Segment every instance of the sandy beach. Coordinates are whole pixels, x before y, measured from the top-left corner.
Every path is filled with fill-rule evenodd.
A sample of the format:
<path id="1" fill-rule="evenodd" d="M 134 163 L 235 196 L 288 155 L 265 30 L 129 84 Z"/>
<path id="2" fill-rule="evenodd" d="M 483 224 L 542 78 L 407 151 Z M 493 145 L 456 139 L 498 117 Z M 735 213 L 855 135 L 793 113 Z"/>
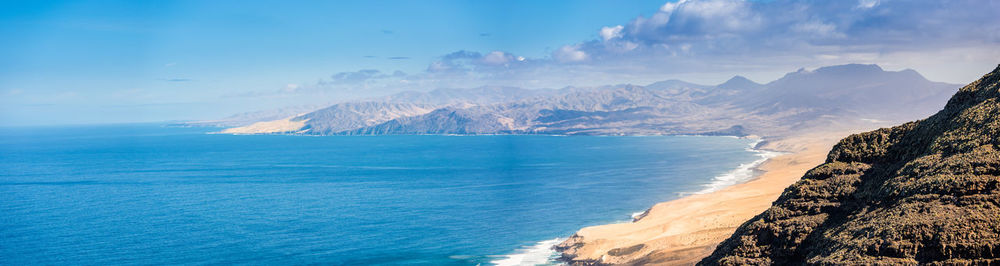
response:
<path id="1" fill-rule="evenodd" d="M 296 117 L 294 116 L 283 119 L 271 121 L 258 122 L 247 126 L 230 128 L 225 129 L 217 133 L 226 134 L 275 134 L 295 132 L 299 131 L 306 126 L 307 120 L 292 121 Z"/>
<path id="2" fill-rule="evenodd" d="M 757 168 L 762 173 L 753 180 L 706 194 L 697 194 L 671 201 L 657 204 L 648 210 L 646 214 L 635 222 L 594 226 L 583 228 L 555 248 L 563 253 L 563 258 L 572 263 L 686 265 L 692 265 L 711 253 L 717 244 L 731 235 L 740 224 L 769 207 L 787 186 L 795 182 L 807 171 L 823 162 L 831 147 L 844 137 L 859 130 L 800 134 L 787 137 L 766 138 L 760 149 L 781 151 L 786 153 L 770 159 Z"/>

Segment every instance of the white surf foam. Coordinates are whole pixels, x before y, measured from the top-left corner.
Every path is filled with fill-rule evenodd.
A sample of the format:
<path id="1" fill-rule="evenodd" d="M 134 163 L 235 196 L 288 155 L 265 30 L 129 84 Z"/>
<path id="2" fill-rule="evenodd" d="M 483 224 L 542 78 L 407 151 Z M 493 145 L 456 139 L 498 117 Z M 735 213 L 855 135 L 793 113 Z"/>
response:
<path id="1" fill-rule="evenodd" d="M 632 213 L 631 218 L 634 220 L 640 217 L 641 216 L 645 215 L 648 210 L 643 210 L 645 211 L 636 212 Z"/>
<path id="2" fill-rule="evenodd" d="M 489 262 L 495 265 L 502 266 L 525 265 L 555 265 L 554 259 L 558 256 L 558 253 L 552 248 L 563 240 L 559 238 L 542 241 L 535 244 L 535 245 L 523 247 L 515 251 L 515 253 L 507 255 L 503 255 L 502 258 Z"/>
<path id="3" fill-rule="evenodd" d="M 705 189 L 695 193 L 700 194 L 712 192 L 733 185 L 748 181 L 754 177 L 756 168 L 769 159 L 785 153 L 780 152 L 756 149 L 757 145 L 764 141 L 761 139 L 756 139 L 756 141 L 748 145 L 747 151 L 755 152 L 759 158 L 749 163 L 742 164 L 737 168 L 726 173 L 715 177 L 711 183 L 707 184 Z M 516 265 L 559 265 L 555 260 L 560 255 L 552 248 L 563 240 L 557 238 L 538 242 L 535 245 L 523 247 L 517 250 L 512 254 L 500 256 L 502 258 L 489 262 L 492 264 L 501 266 Z M 632 220 L 642 215 L 646 212 L 636 212 L 631 215 Z M 631 220 L 622 222 L 633 222 Z"/>
<path id="4" fill-rule="evenodd" d="M 701 194 L 713 192 L 723 188 L 748 181 L 754 177 L 756 168 L 766 161 L 783 153 L 781 152 L 756 149 L 756 147 L 762 140 L 758 138 L 755 142 L 751 143 L 747 149 L 749 151 L 757 153 L 758 159 L 749 163 L 741 164 L 735 169 L 715 177 L 710 183 L 706 185 L 706 188 L 696 193 L 697 194 Z"/>

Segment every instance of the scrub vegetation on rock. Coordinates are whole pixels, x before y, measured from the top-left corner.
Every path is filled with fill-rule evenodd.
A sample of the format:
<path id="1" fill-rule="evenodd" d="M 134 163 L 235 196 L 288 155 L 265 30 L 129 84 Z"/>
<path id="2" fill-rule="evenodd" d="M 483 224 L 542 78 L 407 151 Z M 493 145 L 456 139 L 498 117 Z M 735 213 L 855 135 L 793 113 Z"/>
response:
<path id="1" fill-rule="evenodd" d="M 926 119 L 897 126 L 854 135 L 841 140 L 829 154 L 825 163 L 811 170 L 798 182 L 789 187 L 769 209 L 746 222 L 729 238 L 720 244 L 713 254 L 701 261 L 700 265 L 809 264 L 888 264 L 977 265 L 1000 264 L 1000 120 L 1000 66 L 981 79 L 960 89 L 940 112 Z"/>

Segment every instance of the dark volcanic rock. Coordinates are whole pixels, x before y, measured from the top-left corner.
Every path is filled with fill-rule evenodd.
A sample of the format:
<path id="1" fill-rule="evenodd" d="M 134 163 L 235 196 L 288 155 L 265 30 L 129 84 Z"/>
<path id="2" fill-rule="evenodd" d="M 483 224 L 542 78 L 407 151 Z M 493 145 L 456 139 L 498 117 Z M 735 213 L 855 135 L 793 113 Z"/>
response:
<path id="1" fill-rule="evenodd" d="M 787 188 L 768 210 L 746 222 L 710 256 L 701 261 L 701 265 L 788 264 L 836 264 L 840 265 L 901 264 L 1000 264 L 1000 90 L 1000 67 L 977 81 L 964 87 L 952 97 L 943 110 L 924 120 L 851 136 L 840 141 L 829 154 L 825 163 L 807 172 L 803 179 Z"/>

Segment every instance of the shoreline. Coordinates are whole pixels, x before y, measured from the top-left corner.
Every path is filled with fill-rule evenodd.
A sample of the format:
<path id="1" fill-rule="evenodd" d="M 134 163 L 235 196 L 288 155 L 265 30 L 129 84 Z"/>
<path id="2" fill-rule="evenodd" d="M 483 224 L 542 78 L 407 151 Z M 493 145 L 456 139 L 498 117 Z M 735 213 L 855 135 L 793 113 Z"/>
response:
<path id="1" fill-rule="evenodd" d="M 761 166 L 775 157 L 786 154 L 788 152 L 762 148 L 766 143 L 764 138 L 756 136 L 739 137 L 742 139 L 751 139 L 755 141 L 745 150 L 754 153 L 759 159 L 746 163 L 742 163 L 734 169 L 720 175 L 713 177 L 708 184 L 706 184 L 704 189 L 693 192 L 686 192 L 681 195 L 686 196 L 700 194 L 706 194 L 721 190 L 732 186 L 742 184 L 753 180 L 759 177 L 762 173 Z M 647 213 L 649 208 L 642 213 Z M 633 222 L 639 220 L 634 218 Z"/>
<path id="2" fill-rule="evenodd" d="M 718 180 L 713 179 L 706 190 L 699 191 L 675 200 L 658 203 L 645 211 L 630 223 L 609 224 L 585 227 L 553 247 L 562 262 L 573 264 L 637 264 L 692 265 L 711 253 L 717 244 L 729 236 L 744 222 L 769 207 L 787 186 L 795 182 L 808 170 L 822 163 L 832 146 L 855 130 L 836 132 L 815 132 L 779 137 L 760 138 L 758 144 L 750 148 L 757 152 L 774 154 L 750 169 L 755 172 L 752 177 L 721 187 L 713 187 Z"/>
<path id="3" fill-rule="evenodd" d="M 585 227 L 568 237 L 564 236 L 539 242 L 533 245 L 519 247 L 514 253 L 494 256 L 490 262 L 499 265 L 519 265 L 525 262 L 535 263 L 606 264 L 647 264 L 692 265 L 711 253 L 717 244 L 732 234 L 740 224 L 769 207 L 785 188 L 799 179 L 808 169 L 820 165 L 832 146 L 843 137 L 858 131 L 851 130 L 837 133 L 817 132 L 774 137 L 690 134 L 642 135 L 582 135 L 588 136 L 627 137 L 662 136 L 705 137 L 727 137 L 757 140 L 746 149 L 762 157 L 752 162 L 742 164 L 726 173 L 713 177 L 702 189 L 681 193 L 681 198 L 656 204 L 642 212 L 633 213 L 630 219 L 616 223 Z M 572 135 L 502 133 L 498 134 L 417 134 L 427 136 L 492 136 L 518 135 L 564 137 Z M 784 175 L 784 181 L 775 183 L 771 175 L 777 170 L 784 172 L 793 165 L 800 171 L 792 175 Z M 234 134 L 230 132 L 214 132 L 216 134 L 253 135 L 328 136 L 290 133 L 250 134 Z M 804 165 L 802 159 L 817 158 L 816 153 L 820 153 L 819 160 Z M 765 188 L 747 185 L 758 183 L 774 183 Z M 682 210 L 677 213 L 664 212 L 663 209 Z M 649 227 L 661 228 L 658 233 Z M 702 209 L 693 210 L 692 205 Z M 730 206 L 717 206 L 724 203 Z M 741 174 L 749 171 L 748 176 Z"/>
<path id="4" fill-rule="evenodd" d="M 723 137 L 743 139 L 753 141 L 745 147 L 746 151 L 752 153 L 759 158 L 752 161 L 740 164 L 734 168 L 713 177 L 699 189 L 688 191 L 678 192 L 680 199 L 693 195 L 706 194 L 750 181 L 758 177 L 762 171 L 759 169 L 762 164 L 774 157 L 785 154 L 786 152 L 762 148 L 767 142 L 764 138 L 756 135 L 736 136 L 688 135 L 669 135 L 675 137 Z M 501 266 L 526 265 L 548 265 L 552 263 L 559 263 L 561 253 L 553 250 L 553 247 L 569 239 L 565 235 L 557 238 L 540 241 L 530 245 L 521 246 L 512 253 L 501 255 L 493 255 L 494 259 L 490 263 Z M 641 211 L 634 212 L 630 215 L 628 220 L 619 220 L 611 224 L 630 223 L 634 222 L 648 214 L 651 208 L 647 208 Z M 632 137 L 646 137 L 645 135 L 631 136 Z M 540 135 L 544 136 L 558 136 L 556 135 Z M 628 137 L 626 136 L 610 136 L 614 137 Z"/>

